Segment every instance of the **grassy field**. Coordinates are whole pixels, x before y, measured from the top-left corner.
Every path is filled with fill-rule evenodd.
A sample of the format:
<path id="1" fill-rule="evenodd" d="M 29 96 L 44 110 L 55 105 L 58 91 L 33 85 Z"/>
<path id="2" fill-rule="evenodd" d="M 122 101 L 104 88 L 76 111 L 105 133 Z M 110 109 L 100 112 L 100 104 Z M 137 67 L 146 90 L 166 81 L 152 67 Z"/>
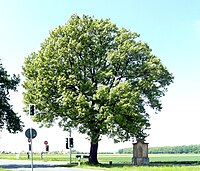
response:
<path id="1" fill-rule="evenodd" d="M 152 166 L 148 167 L 141 167 L 129 166 L 126 166 L 122 167 L 113 167 L 107 170 L 110 171 L 200 171 L 200 167 L 196 166 L 162 166 L 150 167 Z"/>
<path id="2" fill-rule="evenodd" d="M 98 156 L 99 162 L 104 164 L 97 166 L 89 166 L 84 163 L 88 160 L 86 159 L 82 159 L 82 163 L 81 167 L 88 168 L 105 170 L 110 171 L 200 171 L 200 154 L 150 154 L 149 156 L 150 162 L 150 166 L 139 166 L 141 167 L 133 166 L 131 165 L 132 155 L 130 154 L 99 154 Z M 66 163 L 69 163 L 69 154 L 44 154 L 43 157 L 43 161 L 66 161 Z M 20 159 L 17 159 L 15 154 L 0 154 L 0 159 L 24 160 L 27 160 L 27 154 L 23 153 L 25 154 L 20 154 Z M 73 161 L 75 167 L 77 167 L 77 163 L 76 154 L 72 154 L 72 163 Z M 34 154 L 34 160 L 40 160 L 40 155 L 38 154 Z M 111 160 L 113 164 L 111 165 L 108 164 Z M 0 171 L 4 171 L 5 170 L 0 170 Z"/>
<path id="3" fill-rule="evenodd" d="M 150 154 L 149 157 L 150 162 L 154 163 L 155 162 L 196 162 L 200 161 L 200 154 Z M 131 163 L 132 159 L 132 154 L 98 154 L 98 158 L 99 162 L 104 163 L 109 163 L 109 161 L 112 161 L 114 163 Z M 46 161 L 69 161 L 69 154 L 44 154 L 43 156 L 43 160 Z M 0 159 L 9 159 L 13 160 L 17 159 L 16 156 L 16 154 L 0 154 Z M 20 156 L 20 160 L 27 160 L 27 154 L 23 153 L 21 153 Z M 77 162 L 76 155 L 78 154 L 73 154 L 72 156 L 72 160 L 73 162 Z M 40 160 L 40 155 L 38 154 L 34 154 L 34 159 L 36 160 Z M 85 161 L 88 159 L 83 159 L 81 160 Z M 80 155 L 83 156 L 83 154 Z"/>

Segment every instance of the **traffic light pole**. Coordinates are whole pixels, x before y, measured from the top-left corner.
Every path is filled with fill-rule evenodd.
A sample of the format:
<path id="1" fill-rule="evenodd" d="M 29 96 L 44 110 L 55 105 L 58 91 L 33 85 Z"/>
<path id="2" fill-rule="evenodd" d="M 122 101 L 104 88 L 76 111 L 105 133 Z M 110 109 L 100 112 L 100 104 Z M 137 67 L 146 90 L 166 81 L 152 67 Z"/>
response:
<path id="1" fill-rule="evenodd" d="M 70 145 L 69 143 L 70 155 L 70 166 L 72 163 L 72 150 Z M 69 130 L 69 141 L 71 137 L 71 127 Z"/>
<path id="2" fill-rule="evenodd" d="M 31 126 L 30 129 L 30 135 L 31 149 L 31 170 L 33 171 L 33 152 L 32 145 L 33 133 L 32 129 L 33 130 Z M 31 118 L 32 121 L 32 116 L 34 115 L 35 111 L 35 104 L 29 104 L 29 114 Z"/>

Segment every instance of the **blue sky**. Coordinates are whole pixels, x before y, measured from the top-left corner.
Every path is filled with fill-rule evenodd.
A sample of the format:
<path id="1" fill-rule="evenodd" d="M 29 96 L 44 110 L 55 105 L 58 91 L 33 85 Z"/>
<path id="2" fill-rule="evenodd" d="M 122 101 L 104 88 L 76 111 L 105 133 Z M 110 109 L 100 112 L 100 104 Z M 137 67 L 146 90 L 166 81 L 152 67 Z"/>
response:
<path id="1" fill-rule="evenodd" d="M 24 58 L 32 52 L 38 50 L 40 45 L 49 35 L 49 31 L 54 29 L 59 25 L 64 25 L 72 14 L 76 14 L 80 15 L 85 14 L 93 16 L 96 18 L 108 18 L 119 27 L 123 27 L 132 31 L 139 33 L 142 41 L 147 42 L 152 49 L 154 54 L 160 58 L 163 63 L 175 77 L 174 83 L 170 86 L 168 91 L 163 99 L 163 109 L 157 116 L 152 113 L 151 118 L 152 127 L 148 140 L 150 146 L 177 145 L 200 144 L 200 138 L 198 138 L 199 120 L 200 120 L 199 111 L 200 81 L 199 77 L 200 73 L 200 53 L 199 49 L 200 39 L 200 0 L 192 0 L 188 1 L 184 0 L 126 0 L 122 1 L 118 0 L 56 0 L 0 0 L 0 58 L 3 65 L 10 74 L 20 74 Z M 16 111 L 21 114 L 25 122 L 27 128 L 30 122 L 28 117 L 22 113 L 22 88 L 19 86 L 19 93 L 11 93 L 11 101 Z M 18 135 L 7 135 L 4 130 L 0 144 L 0 148 L 7 148 L 4 145 L 9 137 L 11 145 L 16 138 L 20 137 L 20 141 L 15 141 L 15 145 L 24 144 L 26 140 L 23 133 Z M 109 144 L 112 150 L 126 146 L 131 146 L 130 142 L 123 144 L 113 145 L 111 141 L 104 138 L 100 145 L 100 150 L 107 151 L 105 144 Z M 47 133 L 54 135 L 52 130 L 42 129 L 37 141 L 39 146 Z M 77 139 L 75 148 L 82 150 L 82 147 Z M 66 133 L 62 133 L 61 140 L 66 137 Z M 60 147 L 55 148 L 60 150 L 63 146 L 63 143 Z M 75 132 L 76 136 L 82 137 Z M 88 142 L 83 140 L 87 146 Z M 19 146 L 19 150 L 24 147 Z"/>

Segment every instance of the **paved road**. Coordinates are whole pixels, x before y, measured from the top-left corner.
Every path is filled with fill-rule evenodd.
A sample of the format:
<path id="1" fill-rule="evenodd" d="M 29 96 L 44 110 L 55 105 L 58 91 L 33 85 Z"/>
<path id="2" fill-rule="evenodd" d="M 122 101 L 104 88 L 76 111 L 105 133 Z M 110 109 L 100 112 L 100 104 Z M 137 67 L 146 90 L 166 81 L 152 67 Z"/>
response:
<path id="1" fill-rule="evenodd" d="M 34 166 L 33 170 L 36 171 L 94 171 L 90 169 L 73 168 L 67 167 L 58 167 L 58 165 L 66 164 L 66 162 L 48 162 L 38 161 L 34 161 Z M 30 161 L 14 160 L 0 160 L 0 168 L 5 168 L 9 170 L 16 171 L 31 171 L 31 165 Z"/>

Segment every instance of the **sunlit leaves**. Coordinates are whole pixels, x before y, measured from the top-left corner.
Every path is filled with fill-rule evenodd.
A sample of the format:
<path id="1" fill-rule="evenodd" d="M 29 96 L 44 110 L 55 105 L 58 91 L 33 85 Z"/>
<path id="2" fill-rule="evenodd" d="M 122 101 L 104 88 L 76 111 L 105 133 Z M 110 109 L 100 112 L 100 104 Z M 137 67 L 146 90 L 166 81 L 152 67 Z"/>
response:
<path id="1" fill-rule="evenodd" d="M 168 85 L 173 82 L 173 77 L 162 64 L 159 58 L 153 55 L 151 50 L 147 44 L 139 41 L 139 34 L 135 33 L 123 28 L 121 29 L 107 19 L 96 19 L 92 17 L 84 15 L 82 18 L 74 14 L 65 25 L 59 26 L 51 32 L 49 37 L 42 43 L 39 51 L 28 56 L 25 61 L 23 67 L 23 73 L 26 79 L 23 85 L 27 91 L 24 95 L 24 101 L 27 106 L 30 102 L 36 104 L 38 110 L 47 112 L 43 117 L 39 114 L 35 116 L 35 120 L 47 125 L 51 124 L 57 119 L 60 126 L 67 130 L 69 126 L 76 128 L 81 133 L 86 133 L 91 141 L 95 143 L 101 139 L 101 135 L 105 135 L 109 136 L 117 141 L 125 141 L 132 137 L 142 138 L 146 137 L 145 130 L 150 128 L 149 119 L 149 115 L 146 110 L 146 105 L 152 108 L 156 111 L 160 111 L 162 107 L 159 99 L 164 96 Z"/>

